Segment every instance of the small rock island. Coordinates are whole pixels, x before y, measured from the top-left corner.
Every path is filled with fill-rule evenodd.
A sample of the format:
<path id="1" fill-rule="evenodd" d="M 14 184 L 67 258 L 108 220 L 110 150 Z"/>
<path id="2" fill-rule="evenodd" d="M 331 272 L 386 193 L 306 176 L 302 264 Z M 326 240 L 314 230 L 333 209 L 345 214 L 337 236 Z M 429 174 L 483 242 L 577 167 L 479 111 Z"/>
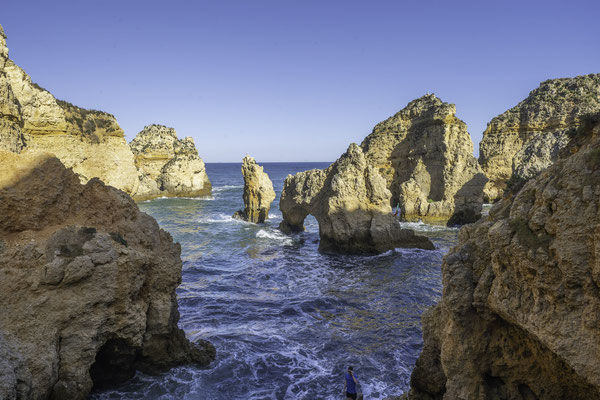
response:
<path id="1" fill-rule="evenodd" d="M 247 156 L 243 159 L 241 169 L 244 181 L 243 197 L 244 205 L 244 209 L 236 212 L 233 216 L 234 218 L 254 223 L 264 223 L 268 216 L 271 204 L 276 196 L 272 183 L 267 173 L 263 172 L 263 167 L 258 165 L 253 157 Z"/>

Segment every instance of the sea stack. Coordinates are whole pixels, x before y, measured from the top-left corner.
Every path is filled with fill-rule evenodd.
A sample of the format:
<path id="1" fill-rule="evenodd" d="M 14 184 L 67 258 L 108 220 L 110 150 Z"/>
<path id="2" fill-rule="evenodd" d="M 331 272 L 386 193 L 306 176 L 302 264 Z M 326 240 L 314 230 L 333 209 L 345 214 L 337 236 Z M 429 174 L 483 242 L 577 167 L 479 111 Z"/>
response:
<path id="1" fill-rule="evenodd" d="M 174 129 L 161 125 L 154 124 L 145 127 L 142 131 L 137 134 L 130 144 L 132 150 L 135 157 L 135 164 L 140 173 L 140 186 L 133 196 L 137 200 L 142 200 L 165 196 L 170 197 L 178 197 L 183 196 L 194 197 L 210 195 L 211 191 L 211 184 L 206 172 L 205 164 L 198 154 L 193 139 L 189 137 L 179 140 Z"/>
<path id="2" fill-rule="evenodd" d="M 215 350 L 208 342 L 190 343 L 177 324 L 179 319 L 176 290 L 181 281 L 181 246 L 147 214 L 140 212 L 133 200 L 123 192 L 94 179 L 83 186 L 76 174 L 52 155 L 35 152 L 14 153 L 0 150 L 0 290 L 0 399 L 84 399 L 92 388 L 120 382 L 133 376 L 136 369 L 154 374 L 179 364 L 195 362 L 206 366 L 215 356 Z"/>
<path id="3" fill-rule="evenodd" d="M 271 204 L 276 195 L 273 189 L 273 185 L 268 175 L 263 171 L 263 167 L 258 165 L 253 157 L 247 156 L 243 159 L 241 171 L 244 179 L 244 189 L 243 193 L 244 209 L 236 212 L 232 217 L 254 223 L 264 223 L 268 216 Z"/>
<path id="4" fill-rule="evenodd" d="M 283 220 L 279 228 L 285 232 L 295 232 L 304 230 L 303 223 L 307 215 L 314 215 L 319 224 L 320 243 L 319 250 L 327 252 L 354 253 L 380 253 L 394 248 L 407 247 L 433 249 L 433 244 L 425 237 L 415 235 L 413 230 L 402 229 L 397 219 L 392 214 L 390 203 L 391 192 L 386 188 L 386 181 L 367 161 L 360 147 L 353 143 L 341 157 L 325 170 L 311 170 L 288 176 L 285 181 L 280 201 L 280 208 L 283 214 Z"/>
<path id="5" fill-rule="evenodd" d="M 434 223 L 461 224 L 474 222 L 480 218 L 483 200 L 483 189 L 486 179 L 473 154 L 473 144 L 465 123 L 456 117 L 456 109 L 455 105 L 444 102 L 431 93 L 412 101 L 403 109 L 391 117 L 375 126 L 372 133 L 365 138 L 361 146 L 368 163 L 376 168 L 386 180 L 386 186 L 391 192 L 391 203 L 394 207 L 399 203 L 404 219 L 411 221 L 421 220 Z"/>
<path id="6" fill-rule="evenodd" d="M 543 81 L 538 88 L 530 92 L 529 96 L 514 107 L 492 119 L 483 134 L 483 138 L 480 144 L 480 164 L 489 181 L 485 187 L 485 196 L 488 201 L 494 201 L 501 198 L 508 181 L 512 177 L 518 181 L 530 179 L 558 159 L 560 150 L 566 146 L 570 139 L 570 135 L 581 123 L 581 118 L 587 114 L 600 111 L 600 73 L 574 77 Z"/>
<path id="7" fill-rule="evenodd" d="M 561 159 L 525 184 L 517 193 L 509 192 L 491 210 L 487 218 L 461 229 L 458 244 L 445 258 L 442 267 L 444 289 L 441 302 L 423 315 L 424 348 L 412 374 L 409 399 L 600 399 L 600 342 L 598 338 L 600 323 L 600 297 L 598 291 L 600 275 L 600 129 L 598 125 L 578 134 L 586 137 L 587 142 L 568 149 L 567 153 L 578 151 L 567 159 Z"/>

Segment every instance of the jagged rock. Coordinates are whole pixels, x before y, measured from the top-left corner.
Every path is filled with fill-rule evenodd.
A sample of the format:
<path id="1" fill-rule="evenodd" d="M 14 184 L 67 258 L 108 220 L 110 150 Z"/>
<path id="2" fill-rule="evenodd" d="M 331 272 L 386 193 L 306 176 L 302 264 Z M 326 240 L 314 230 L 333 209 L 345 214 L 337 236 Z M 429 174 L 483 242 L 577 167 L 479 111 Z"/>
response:
<path id="1" fill-rule="evenodd" d="M 0 399 L 83 399 L 92 388 L 131 377 L 137 368 L 152 374 L 178 364 L 193 362 L 206 366 L 215 356 L 214 348 L 205 341 L 192 345 L 177 326 L 179 318 L 175 291 L 181 280 L 180 246 L 148 215 L 141 213 L 128 195 L 95 179 L 82 186 L 77 176 L 52 155 L 32 152 L 14 153 L 0 150 L 0 304 Z"/>
<path id="2" fill-rule="evenodd" d="M 154 124 L 145 127 L 142 131 L 137 134 L 130 144 L 132 150 L 135 156 L 135 163 L 140 172 L 140 186 L 134 195 L 135 199 L 146 199 L 163 196 L 188 196 L 192 197 L 208 195 L 211 191 L 211 184 L 207 175 L 204 163 L 198 155 L 193 139 L 189 137 L 179 140 L 174 129 Z"/>
<path id="3" fill-rule="evenodd" d="M 600 111 L 600 73 L 581 76 L 544 81 L 523 100 L 519 104 L 493 119 L 487 126 L 480 144 L 480 163 L 486 176 L 490 179 L 485 188 L 485 195 L 489 202 L 501 198 L 507 182 L 514 175 L 519 179 L 530 179 L 558 159 L 559 152 L 569 142 L 569 132 L 580 126 L 580 117 L 588 113 Z"/>
<path id="4" fill-rule="evenodd" d="M 422 220 L 428 222 L 446 222 L 450 224 L 460 224 L 473 222 L 480 218 L 483 199 L 483 187 L 486 180 L 473 154 L 473 145 L 465 123 L 455 116 L 456 110 L 455 105 L 443 102 L 432 93 L 410 102 L 403 110 L 375 126 L 372 133 L 364 139 L 361 145 L 367 161 L 383 175 L 392 194 L 392 205 L 400 204 L 404 218 L 408 220 Z"/>
<path id="5" fill-rule="evenodd" d="M 279 204 L 284 218 L 279 228 L 285 232 L 296 232 L 304 229 L 303 222 L 307 215 L 314 215 L 319 224 L 320 242 L 319 250 L 324 251 L 333 251 L 347 253 L 377 253 L 400 247 L 411 247 L 427 249 L 433 249 L 433 244 L 425 237 L 415 235 L 414 231 L 401 228 L 399 222 L 392 214 L 390 203 L 391 192 L 386 188 L 386 183 L 377 170 L 368 164 L 362 150 L 355 144 L 351 144 L 346 153 L 325 170 L 311 170 L 287 176 Z"/>
<path id="6" fill-rule="evenodd" d="M 525 184 L 516 195 L 509 193 L 492 208 L 487 218 L 460 230 L 458 244 L 445 258 L 443 264 L 443 295 L 440 303 L 423 316 L 424 348 L 411 377 L 410 399 L 600 399 L 600 340 L 600 295 L 598 291 L 600 275 L 600 124 L 587 132 L 588 142 L 580 147 L 578 152 L 566 159 L 561 159 Z"/>
<path id="7" fill-rule="evenodd" d="M 243 197 L 245 209 L 236 212 L 232 217 L 255 223 L 262 223 L 267 219 L 271 204 L 276 197 L 271 180 L 268 175 L 263 171 L 263 167 L 258 165 L 253 157 L 247 156 L 243 160 L 241 169 L 244 180 L 244 186 Z"/>
<path id="8" fill-rule="evenodd" d="M 47 152 L 54 154 L 68 167 L 73 169 L 83 184 L 94 177 L 99 177 L 106 183 L 130 193 L 135 191 L 139 182 L 131 151 L 125 140 L 123 132 L 111 114 L 93 110 L 86 110 L 56 99 L 52 94 L 32 82 L 30 77 L 8 57 L 4 31 L 0 35 L 0 112 L 2 116 L 0 123 L 0 148 L 16 152 L 23 150 Z"/>

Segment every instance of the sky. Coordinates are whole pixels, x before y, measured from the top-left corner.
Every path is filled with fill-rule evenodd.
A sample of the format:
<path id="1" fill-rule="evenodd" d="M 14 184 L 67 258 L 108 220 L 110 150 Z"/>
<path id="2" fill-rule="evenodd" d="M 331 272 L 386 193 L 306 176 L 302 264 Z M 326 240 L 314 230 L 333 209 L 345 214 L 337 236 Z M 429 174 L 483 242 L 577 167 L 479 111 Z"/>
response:
<path id="1" fill-rule="evenodd" d="M 352 142 L 360 143 L 374 125 L 399 111 L 410 101 L 431 91 L 446 102 L 456 104 L 457 116 L 466 122 L 477 151 L 486 123 L 526 97 L 542 80 L 600 72 L 600 1 L 430 1 L 245 0 L 183 1 L 43 1 L 1 0 L 0 21 L 6 33 L 11 58 L 29 74 L 33 80 L 59 98 L 83 107 L 114 113 L 129 142 L 145 125 L 156 123 L 175 128 L 179 137 L 193 136 L 201 157 L 207 162 L 239 162 L 248 153 L 261 162 L 292 161 L 335 161 Z"/>

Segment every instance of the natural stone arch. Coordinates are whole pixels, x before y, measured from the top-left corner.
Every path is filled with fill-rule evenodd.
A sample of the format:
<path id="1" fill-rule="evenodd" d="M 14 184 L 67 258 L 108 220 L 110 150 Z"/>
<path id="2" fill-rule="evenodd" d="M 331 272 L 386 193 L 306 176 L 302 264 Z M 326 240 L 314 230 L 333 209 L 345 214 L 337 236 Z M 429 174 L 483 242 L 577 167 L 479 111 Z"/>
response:
<path id="1" fill-rule="evenodd" d="M 314 216 L 319 224 L 320 250 L 348 253 L 377 253 L 399 247 L 411 247 L 433 249 L 433 245 L 426 237 L 416 236 L 412 230 L 402 229 L 398 221 L 393 217 L 390 202 L 391 195 L 383 178 L 375 169 L 368 164 L 361 149 L 355 144 L 351 144 L 346 153 L 325 170 L 311 170 L 287 176 L 279 204 L 284 218 L 279 228 L 286 233 L 304 231 L 303 221 L 309 214 Z"/>

